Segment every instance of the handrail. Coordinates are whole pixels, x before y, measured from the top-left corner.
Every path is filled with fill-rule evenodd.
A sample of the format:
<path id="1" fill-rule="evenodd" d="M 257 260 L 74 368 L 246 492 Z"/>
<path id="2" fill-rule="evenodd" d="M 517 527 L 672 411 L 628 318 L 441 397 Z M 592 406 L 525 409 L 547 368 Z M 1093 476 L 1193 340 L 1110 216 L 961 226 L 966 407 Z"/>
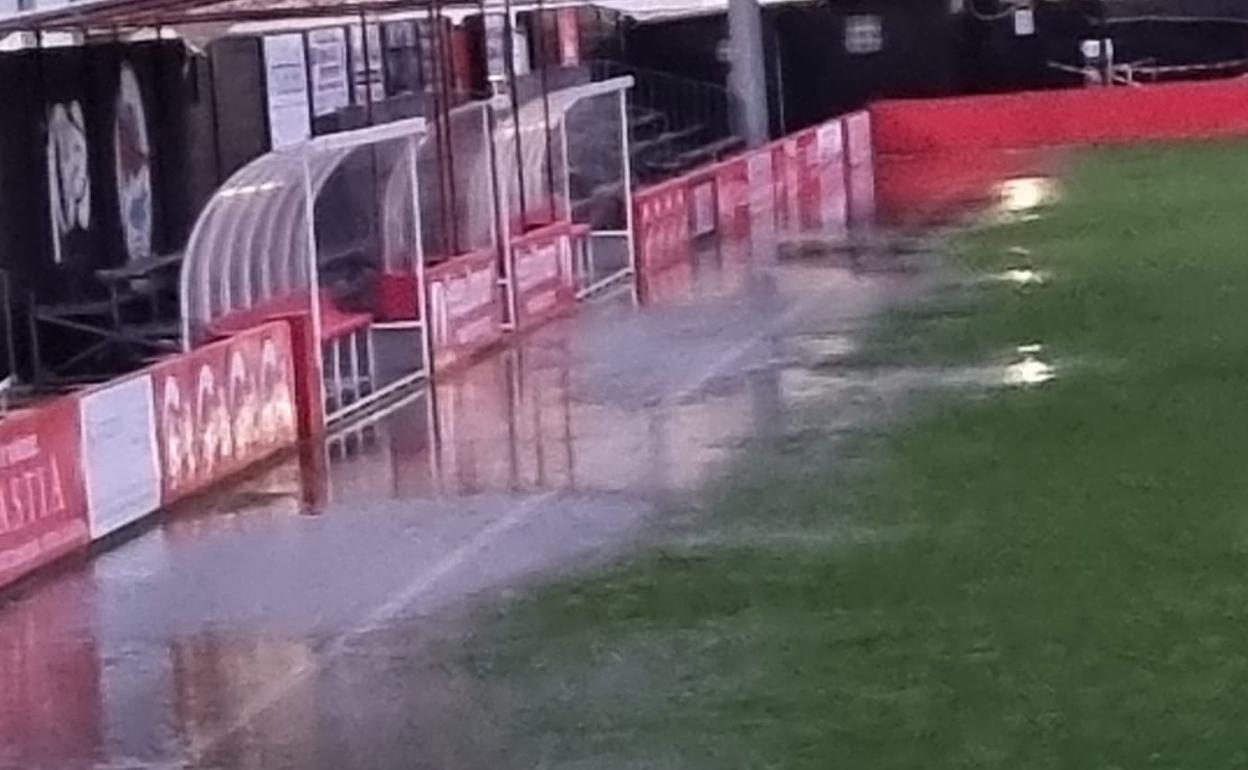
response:
<path id="1" fill-rule="evenodd" d="M 586 63 L 592 78 L 598 79 L 625 74 L 631 75 L 636 83 L 630 95 L 633 107 L 654 112 L 662 116 L 663 138 L 672 138 L 685 145 L 684 149 L 715 145 L 736 135 L 732 127 L 734 96 L 726 87 L 718 83 L 681 76 L 676 74 L 611 60 L 591 60 Z M 644 181 L 652 182 L 673 173 L 671 164 L 645 153 L 662 142 L 647 142 L 635 136 L 633 147 L 643 156 L 636 158 L 635 169 Z M 661 145 L 657 152 L 665 151 Z"/>

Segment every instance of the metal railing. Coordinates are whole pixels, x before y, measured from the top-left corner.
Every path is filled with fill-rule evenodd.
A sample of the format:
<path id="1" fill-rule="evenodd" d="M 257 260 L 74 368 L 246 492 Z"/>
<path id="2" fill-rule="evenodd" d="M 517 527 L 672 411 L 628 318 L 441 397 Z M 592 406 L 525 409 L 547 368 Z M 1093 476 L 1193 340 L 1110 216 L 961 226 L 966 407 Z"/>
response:
<path id="1" fill-rule="evenodd" d="M 608 60 L 593 60 L 587 63 L 592 79 L 599 80 L 627 76 L 634 78 L 634 86 L 630 93 L 630 112 L 635 182 L 649 182 L 680 173 L 691 166 L 715 159 L 739 145 L 740 140 L 733 130 L 734 98 L 724 85 Z"/>

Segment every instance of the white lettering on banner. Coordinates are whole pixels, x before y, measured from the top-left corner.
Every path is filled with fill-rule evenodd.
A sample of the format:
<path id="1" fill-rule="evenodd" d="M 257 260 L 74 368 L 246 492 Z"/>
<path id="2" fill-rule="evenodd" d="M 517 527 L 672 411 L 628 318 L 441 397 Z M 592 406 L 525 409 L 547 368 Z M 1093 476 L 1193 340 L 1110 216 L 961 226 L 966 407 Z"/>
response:
<path id="1" fill-rule="evenodd" d="M 845 118 L 846 132 L 848 136 L 848 153 L 851 166 L 865 165 L 871 161 L 871 126 L 869 113 L 859 112 Z"/>
<path id="2" fill-rule="evenodd" d="M 64 491 L 62 470 L 58 460 L 49 453 L 46 460 L 29 469 L 0 477 L 0 535 L 8 534 L 40 521 L 62 515 L 68 510 Z M 18 440 L 22 442 L 33 440 L 37 446 L 38 440 L 34 435 Z"/>
<path id="3" fill-rule="evenodd" d="M 516 280 L 518 289 L 523 293 L 552 280 L 559 279 L 559 241 L 552 243 L 528 248 L 518 252 L 516 262 Z"/>
<path id="4" fill-rule="evenodd" d="M 458 319 L 472 314 L 481 308 L 493 304 L 494 282 L 494 273 L 492 267 L 475 270 L 463 276 L 458 276 L 442 282 L 445 290 L 445 311 L 448 319 Z"/>
<path id="5" fill-rule="evenodd" d="M 843 127 L 839 120 L 819 126 L 816 135 L 816 142 L 818 149 L 820 169 L 822 208 L 822 219 L 825 226 L 840 226 L 845 224 L 848 218 L 844 173 L 844 138 Z"/>
<path id="6" fill-rule="evenodd" d="M 751 192 L 751 209 L 755 211 L 772 211 L 774 204 L 773 178 L 771 156 L 763 151 L 750 156 L 747 165 L 747 183 Z"/>
<path id="7" fill-rule="evenodd" d="M 455 335 L 455 344 L 470 345 L 492 336 L 494 325 L 492 320 L 487 317 L 458 326 Z"/>
<path id="8" fill-rule="evenodd" d="M 844 142 L 842 126 L 838 120 L 822 125 L 817 129 L 816 140 L 819 151 L 820 160 L 824 163 L 828 163 L 842 155 Z"/>
<path id="9" fill-rule="evenodd" d="M 694 187 L 692 192 L 693 202 L 692 236 L 697 237 L 711 233 L 715 231 L 715 214 L 714 185 L 710 181 Z"/>
<path id="10" fill-rule="evenodd" d="M 787 194 L 787 209 L 789 217 L 798 217 L 800 210 L 800 148 L 796 139 L 790 138 L 784 142 L 783 147 L 786 168 L 785 187 Z"/>
<path id="11" fill-rule="evenodd" d="M 527 300 L 525 304 L 525 311 L 527 315 L 539 315 L 551 309 L 557 303 L 557 297 L 555 293 L 551 292 L 544 292 Z"/>
<path id="12" fill-rule="evenodd" d="M 34 434 L 29 434 L 0 447 L 0 468 L 6 468 L 25 461 L 33 459 L 39 455 L 40 447 L 38 436 Z"/>
<path id="13" fill-rule="evenodd" d="M 220 373 L 214 361 L 202 361 L 180 376 L 176 370 L 165 375 L 162 387 L 161 422 L 164 442 L 166 489 L 174 491 L 213 481 L 233 469 L 258 458 L 260 454 L 289 443 L 296 438 L 295 410 L 289 363 L 271 338 L 261 342 L 258 360 L 249 361 L 242 349 L 231 350 Z M 189 403 L 185 396 L 186 381 L 194 380 L 195 401 Z"/>

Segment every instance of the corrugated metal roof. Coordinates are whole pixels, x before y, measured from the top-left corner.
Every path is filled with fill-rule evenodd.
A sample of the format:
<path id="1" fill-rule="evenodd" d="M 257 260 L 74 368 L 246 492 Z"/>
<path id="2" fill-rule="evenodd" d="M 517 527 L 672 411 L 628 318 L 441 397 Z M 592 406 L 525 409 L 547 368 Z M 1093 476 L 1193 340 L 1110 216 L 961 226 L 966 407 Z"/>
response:
<path id="1" fill-rule="evenodd" d="M 0 34 L 36 30 L 93 29 L 130 29 L 138 27 L 171 26 L 201 22 L 274 23 L 304 19 L 358 19 L 361 14 L 373 18 L 424 15 L 433 10 L 454 20 L 477 14 L 484 8 L 488 12 L 501 12 L 508 6 L 499 0 L 318 0 L 81 0 L 51 8 L 21 12 L 0 17 Z M 591 5 L 614 11 L 642 23 L 726 13 L 729 0 L 598 0 L 593 3 L 554 0 L 550 2 L 517 2 L 509 4 L 512 12 L 583 5 Z M 815 2 L 819 0 L 758 0 L 764 6 Z"/>

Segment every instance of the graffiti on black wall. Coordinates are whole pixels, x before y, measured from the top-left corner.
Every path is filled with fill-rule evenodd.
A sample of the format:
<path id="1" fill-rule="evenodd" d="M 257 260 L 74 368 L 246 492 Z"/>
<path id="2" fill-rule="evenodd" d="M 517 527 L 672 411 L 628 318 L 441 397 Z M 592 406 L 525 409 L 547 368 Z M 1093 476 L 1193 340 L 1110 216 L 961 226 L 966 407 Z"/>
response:
<path id="1" fill-rule="evenodd" d="M 86 129 L 82 106 L 78 100 L 51 105 L 48 112 L 47 149 L 50 201 L 52 210 L 53 257 L 57 264 L 64 262 L 71 250 L 71 242 L 89 230 L 91 222 L 91 198 Z"/>
<path id="2" fill-rule="evenodd" d="M 151 257 L 153 230 L 153 200 L 150 161 L 151 154 L 142 95 L 136 74 L 129 64 L 123 64 L 121 68 L 116 103 L 113 135 L 115 168 L 119 211 L 126 255 L 132 260 Z"/>

